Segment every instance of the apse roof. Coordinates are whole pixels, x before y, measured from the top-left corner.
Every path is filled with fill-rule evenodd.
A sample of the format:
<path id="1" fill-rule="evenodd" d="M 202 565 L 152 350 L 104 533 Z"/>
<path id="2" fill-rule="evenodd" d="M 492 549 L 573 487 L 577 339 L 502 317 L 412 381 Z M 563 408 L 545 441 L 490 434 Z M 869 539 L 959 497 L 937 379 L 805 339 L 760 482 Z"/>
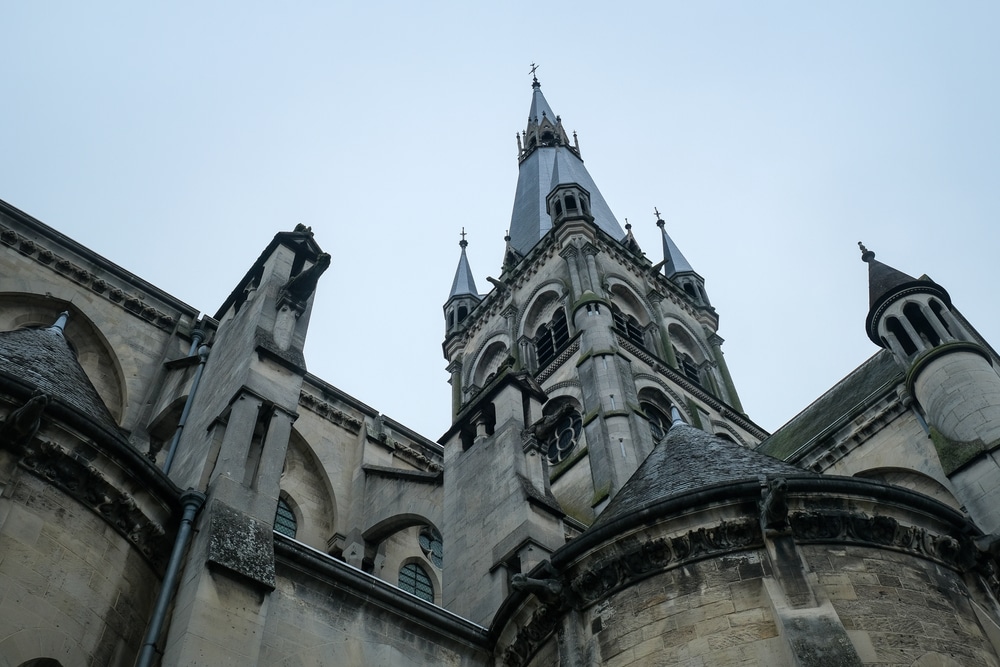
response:
<path id="1" fill-rule="evenodd" d="M 0 373 L 30 385 L 93 421 L 106 430 L 120 434 L 118 426 L 77 359 L 75 354 L 58 327 L 28 328 L 0 333 Z"/>
<path id="2" fill-rule="evenodd" d="M 639 510 L 654 502 L 719 484 L 776 475 L 799 476 L 814 474 L 792 465 L 675 420 L 664 437 L 626 483 L 593 525 L 606 524 L 617 518 Z"/>

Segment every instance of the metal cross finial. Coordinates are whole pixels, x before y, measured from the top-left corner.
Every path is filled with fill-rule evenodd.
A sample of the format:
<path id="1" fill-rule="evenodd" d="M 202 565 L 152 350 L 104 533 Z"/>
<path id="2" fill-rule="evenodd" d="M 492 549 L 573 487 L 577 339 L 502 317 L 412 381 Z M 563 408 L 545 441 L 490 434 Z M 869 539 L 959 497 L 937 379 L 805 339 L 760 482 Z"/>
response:
<path id="1" fill-rule="evenodd" d="M 657 220 L 661 220 L 661 215 L 657 207 L 654 207 L 654 212 L 657 218 Z"/>
<path id="2" fill-rule="evenodd" d="M 538 67 L 535 63 L 531 63 L 531 66 L 530 73 L 533 77 L 534 80 L 538 80 L 535 74 Z"/>
<path id="3" fill-rule="evenodd" d="M 466 233 L 463 225 L 461 233 L 462 241 L 465 241 Z"/>

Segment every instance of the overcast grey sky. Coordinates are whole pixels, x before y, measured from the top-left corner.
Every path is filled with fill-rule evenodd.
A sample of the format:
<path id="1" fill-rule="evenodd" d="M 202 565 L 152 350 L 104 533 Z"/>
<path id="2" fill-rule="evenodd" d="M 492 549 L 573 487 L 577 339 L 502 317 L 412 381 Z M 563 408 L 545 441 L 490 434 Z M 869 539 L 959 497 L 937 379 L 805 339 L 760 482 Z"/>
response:
<path id="1" fill-rule="evenodd" d="M 777 428 L 876 350 L 866 337 L 867 273 L 855 243 L 862 239 L 882 260 L 912 275 L 928 274 L 948 289 L 955 304 L 988 339 L 1000 344 L 1000 323 L 994 295 L 1000 202 L 1000 104 L 998 86 L 1000 3 L 897 2 L 405 3 L 401 2 L 5 3 L 0 11 L 5 37 L 0 43 L 0 197 L 203 311 L 213 313 L 274 233 L 304 222 L 334 259 L 319 288 L 307 348 L 309 370 L 434 440 L 450 425 L 441 310 L 457 264 L 459 230 L 468 230 L 470 261 L 481 291 L 498 275 L 517 175 L 515 133 L 524 128 L 530 100 L 529 64 L 537 61 L 544 94 L 569 131 L 577 130 L 587 167 L 622 224 L 627 217 L 651 260 L 661 259 L 653 206 L 663 213 L 670 233 L 702 276 L 720 316 L 727 358 L 748 414 L 768 431 Z"/>

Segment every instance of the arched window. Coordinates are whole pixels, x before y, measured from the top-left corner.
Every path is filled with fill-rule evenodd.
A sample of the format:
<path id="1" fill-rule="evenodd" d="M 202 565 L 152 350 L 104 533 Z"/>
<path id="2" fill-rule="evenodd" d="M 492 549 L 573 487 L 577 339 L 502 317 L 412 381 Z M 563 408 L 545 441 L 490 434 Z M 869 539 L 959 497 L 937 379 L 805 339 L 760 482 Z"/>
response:
<path id="1" fill-rule="evenodd" d="M 408 563 L 401 568 L 399 572 L 399 588 L 429 602 L 433 602 L 434 598 L 434 593 L 432 584 L 430 578 L 425 570 L 418 563 Z"/>
<path id="2" fill-rule="evenodd" d="M 699 369 L 690 355 L 674 347 L 675 358 L 677 359 L 680 369 L 688 379 L 696 383 L 701 383 L 701 379 Z"/>
<path id="3" fill-rule="evenodd" d="M 612 311 L 613 323 L 615 330 L 625 336 L 633 343 L 640 347 L 645 347 L 645 342 L 642 329 L 634 316 L 625 314 L 616 305 L 612 305 Z"/>
<path id="4" fill-rule="evenodd" d="M 903 312 L 907 319 L 921 338 L 928 342 L 930 346 L 936 346 L 940 344 L 941 340 L 931 324 L 927 320 L 922 311 L 918 303 L 911 302 L 904 305 Z"/>
<path id="5" fill-rule="evenodd" d="M 663 412 L 660 408 L 649 402 L 643 401 L 640 405 L 649 422 L 650 429 L 654 442 L 658 442 L 664 437 L 670 426 L 670 420 Z"/>
<path id="6" fill-rule="evenodd" d="M 274 530 L 291 538 L 295 538 L 297 531 L 297 521 L 294 512 L 288 502 L 283 498 L 279 498 L 274 521 Z"/>
<path id="7" fill-rule="evenodd" d="M 576 210 L 577 208 L 576 199 L 570 195 L 566 197 L 566 206 L 568 210 Z"/>
<path id="8" fill-rule="evenodd" d="M 548 323 L 540 326 L 535 338 L 537 364 L 539 369 L 543 368 L 548 365 L 569 341 L 568 326 L 564 309 L 558 308 Z"/>
<path id="9" fill-rule="evenodd" d="M 904 354 L 911 355 L 915 353 L 917 349 L 910 337 L 899 321 L 896 317 L 888 317 L 886 321 L 886 327 L 891 334 L 896 338 L 903 350 Z"/>
<path id="10" fill-rule="evenodd" d="M 948 323 L 942 314 L 943 306 L 936 300 L 932 299 L 930 302 L 930 307 L 936 316 L 938 320 L 944 328 L 946 332 L 952 336 L 955 336 L 955 332 L 952 331 Z"/>

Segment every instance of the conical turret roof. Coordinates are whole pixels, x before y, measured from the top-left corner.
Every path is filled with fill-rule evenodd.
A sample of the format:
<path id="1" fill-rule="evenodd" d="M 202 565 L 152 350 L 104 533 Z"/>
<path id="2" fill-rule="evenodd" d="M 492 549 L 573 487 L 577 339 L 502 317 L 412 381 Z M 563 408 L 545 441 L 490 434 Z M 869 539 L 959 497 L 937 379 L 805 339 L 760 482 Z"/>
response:
<path id="1" fill-rule="evenodd" d="M 874 306 L 881 298 L 903 285 L 916 282 L 918 279 L 883 263 L 875 259 L 875 253 L 867 249 L 860 241 L 859 246 L 862 252 L 862 260 L 869 265 L 869 279 L 870 307 Z"/>
<path id="2" fill-rule="evenodd" d="M 696 273 L 691 265 L 666 231 L 664 222 L 657 213 L 657 225 L 661 228 L 664 261 L 663 272 L 669 279 L 680 273 Z"/>
<path id="3" fill-rule="evenodd" d="M 463 232 L 463 238 L 460 243 L 461 253 L 458 265 L 448 299 L 458 296 L 472 295 L 478 298 L 479 294 L 476 288 L 473 276 L 466 252 L 466 248 L 468 243 L 464 238 L 464 229 Z"/>
<path id="4" fill-rule="evenodd" d="M 28 328 L 0 333 L 0 373 L 43 392 L 53 400 L 60 402 L 110 432 L 120 434 L 117 424 L 77 359 L 75 354 L 63 334 L 62 325 L 65 321 L 65 313 L 54 326 L 46 328 Z"/>
<path id="5" fill-rule="evenodd" d="M 638 510 L 654 502 L 719 484 L 756 479 L 762 476 L 802 476 L 815 474 L 675 420 L 668 432 L 630 478 L 596 521 L 594 526 L 605 524 L 616 518 Z"/>

